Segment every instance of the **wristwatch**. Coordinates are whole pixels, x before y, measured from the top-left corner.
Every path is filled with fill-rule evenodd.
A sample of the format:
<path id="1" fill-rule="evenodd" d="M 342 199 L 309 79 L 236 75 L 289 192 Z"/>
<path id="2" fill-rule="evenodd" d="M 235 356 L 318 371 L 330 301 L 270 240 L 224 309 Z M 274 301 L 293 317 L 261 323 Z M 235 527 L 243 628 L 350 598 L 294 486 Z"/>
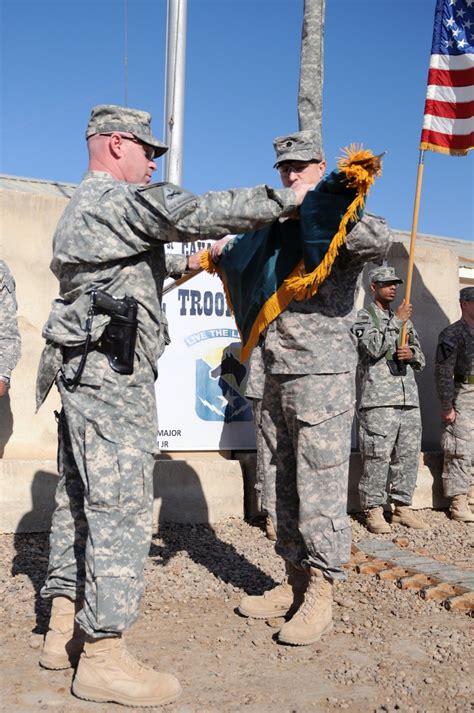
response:
<path id="1" fill-rule="evenodd" d="M 8 385 L 10 384 L 10 378 L 6 376 L 2 375 L 0 375 L 0 381 L 2 381 Z"/>

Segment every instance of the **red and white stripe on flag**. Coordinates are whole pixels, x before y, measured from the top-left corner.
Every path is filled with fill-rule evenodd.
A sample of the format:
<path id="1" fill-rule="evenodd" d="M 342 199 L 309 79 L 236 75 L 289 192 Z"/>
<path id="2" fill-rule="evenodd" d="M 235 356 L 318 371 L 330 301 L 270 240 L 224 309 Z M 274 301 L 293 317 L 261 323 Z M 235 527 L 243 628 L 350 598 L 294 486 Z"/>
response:
<path id="1" fill-rule="evenodd" d="M 429 69 L 428 83 L 420 148 L 455 155 L 464 155 L 474 147 L 474 54 L 473 50 L 474 28 L 474 0 L 437 0 L 432 50 Z"/>

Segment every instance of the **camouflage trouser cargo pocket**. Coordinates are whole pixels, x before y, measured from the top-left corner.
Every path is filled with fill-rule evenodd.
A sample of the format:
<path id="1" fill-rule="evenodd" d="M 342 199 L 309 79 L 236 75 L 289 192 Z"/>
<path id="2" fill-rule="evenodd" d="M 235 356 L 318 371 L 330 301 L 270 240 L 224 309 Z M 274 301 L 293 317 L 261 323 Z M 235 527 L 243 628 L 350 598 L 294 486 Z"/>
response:
<path id="1" fill-rule="evenodd" d="M 456 423 L 446 426 L 441 437 L 441 445 L 444 451 L 444 462 L 442 478 L 444 495 L 451 498 L 456 495 L 467 493 L 471 484 L 472 474 L 472 466 L 471 445 L 465 436 L 469 435 L 464 432 L 460 434 L 457 432 Z"/>
<path id="2" fill-rule="evenodd" d="M 358 413 L 359 421 L 359 440 L 360 450 L 365 456 L 377 458 L 390 456 L 391 451 L 393 447 L 393 442 L 388 438 L 389 434 L 388 430 L 378 423 L 374 413 L 368 413 L 362 410 Z"/>
<path id="3" fill-rule="evenodd" d="M 305 540 L 307 544 L 308 557 L 303 561 L 307 565 L 323 569 L 327 576 L 333 579 L 345 579 L 345 574 L 342 567 L 350 559 L 351 530 L 350 521 L 347 515 L 342 515 L 337 517 L 332 517 L 319 516 L 312 524 L 310 532 Z"/>
<path id="4" fill-rule="evenodd" d="M 144 459 L 149 455 L 138 449 L 111 442 L 105 439 L 98 434 L 93 423 L 86 422 L 84 432 L 85 475 L 87 480 L 88 502 L 91 507 L 120 507 L 136 509 L 144 506 L 145 489 L 144 476 Z"/>
<path id="5" fill-rule="evenodd" d="M 94 581 L 94 596 L 91 600 L 87 596 L 87 601 L 90 602 L 94 623 L 94 630 L 113 633 L 123 631 L 129 627 L 135 619 L 142 591 L 142 584 L 136 572 L 131 567 L 124 567 L 112 561 L 107 562 L 103 560 L 95 564 Z"/>

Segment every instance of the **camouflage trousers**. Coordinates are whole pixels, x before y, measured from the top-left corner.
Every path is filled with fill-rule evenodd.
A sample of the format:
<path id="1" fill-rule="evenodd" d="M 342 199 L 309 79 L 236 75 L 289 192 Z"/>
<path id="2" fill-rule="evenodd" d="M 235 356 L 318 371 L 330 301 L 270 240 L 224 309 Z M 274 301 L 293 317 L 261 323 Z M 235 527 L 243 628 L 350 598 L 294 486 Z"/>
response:
<path id="1" fill-rule="evenodd" d="M 363 509 L 367 509 L 380 506 L 386 503 L 388 490 L 391 499 L 407 505 L 411 504 L 416 483 L 421 445 L 421 422 L 419 407 L 388 406 L 359 409 L 359 441 L 363 465 L 363 473 L 359 485 L 360 502 Z"/>
<path id="2" fill-rule="evenodd" d="M 444 495 L 450 498 L 460 494 L 466 494 L 474 480 L 474 385 L 463 385 L 457 395 L 455 403 L 456 418 L 453 424 L 445 425 L 441 441 L 444 452 L 443 485 Z"/>
<path id="3" fill-rule="evenodd" d="M 263 436 L 261 419 L 262 407 L 262 403 L 261 399 L 251 399 L 255 429 L 256 449 L 256 474 L 255 487 L 257 499 L 257 507 L 260 512 L 262 509 L 262 493 L 264 481 L 264 454 L 265 441 Z"/>
<path id="4" fill-rule="evenodd" d="M 151 368 L 142 363 L 137 378 L 120 376 L 106 366 L 101 385 L 81 384 L 75 393 L 70 393 L 59 383 L 63 409 L 58 420 L 58 470 L 60 476 L 56 494 L 56 508 L 53 515 L 50 542 L 50 557 L 47 578 L 40 595 L 47 600 L 58 595 L 80 600 L 83 605 L 76 618 L 82 629 L 93 637 L 117 634 L 130 627 L 137 617 L 144 584 L 143 571 L 151 539 L 154 453 L 142 448 L 137 425 L 142 422 L 147 410 L 149 429 L 153 430 L 154 412 L 154 378 Z M 94 367 L 103 366 L 99 357 L 89 354 L 86 381 L 95 381 Z M 133 408 L 134 399 L 143 400 L 143 405 Z M 133 382 L 137 393 L 129 392 Z"/>
<path id="5" fill-rule="evenodd" d="M 276 552 L 293 565 L 319 568 L 331 579 L 345 579 L 343 565 L 350 560 L 351 530 L 347 510 L 348 476 L 354 396 L 353 377 L 349 374 L 311 375 L 280 375 L 270 374 L 266 376 L 262 408 L 262 431 L 265 445 L 262 449 L 264 471 L 262 504 L 272 519 L 277 533 Z"/>

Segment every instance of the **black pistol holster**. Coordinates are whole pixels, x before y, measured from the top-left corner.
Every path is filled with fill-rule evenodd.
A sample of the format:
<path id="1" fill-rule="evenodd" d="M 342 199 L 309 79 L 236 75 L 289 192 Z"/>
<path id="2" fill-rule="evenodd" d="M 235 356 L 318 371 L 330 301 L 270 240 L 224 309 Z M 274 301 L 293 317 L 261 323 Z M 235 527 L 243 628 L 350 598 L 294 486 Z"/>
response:
<path id="1" fill-rule="evenodd" d="M 76 372 L 72 378 L 67 378 L 62 368 L 60 378 L 68 391 L 72 392 L 76 390 L 85 367 L 88 353 L 94 349 L 106 354 L 110 367 L 115 371 L 123 375 L 129 375 L 133 374 L 135 347 L 138 323 L 137 318 L 138 304 L 135 298 L 127 296 L 120 299 L 114 297 L 103 291 L 94 289 L 90 295 L 90 305 L 86 322 L 86 338 L 81 353 L 81 359 Z M 109 314 L 111 318 L 98 342 L 91 343 L 91 336 L 93 319 L 96 314 Z M 72 350 L 77 353 L 77 348 Z M 66 349 L 62 350 L 66 353 Z"/>
<path id="2" fill-rule="evenodd" d="M 98 343 L 98 349 L 106 354 L 110 365 L 113 370 L 124 375 L 129 375 L 133 373 L 134 359 L 137 330 L 137 301 L 132 297 L 126 296 L 121 299 L 115 298 L 100 290 L 95 290 L 93 294 L 96 313 L 110 314 L 111 318 Z"/>

